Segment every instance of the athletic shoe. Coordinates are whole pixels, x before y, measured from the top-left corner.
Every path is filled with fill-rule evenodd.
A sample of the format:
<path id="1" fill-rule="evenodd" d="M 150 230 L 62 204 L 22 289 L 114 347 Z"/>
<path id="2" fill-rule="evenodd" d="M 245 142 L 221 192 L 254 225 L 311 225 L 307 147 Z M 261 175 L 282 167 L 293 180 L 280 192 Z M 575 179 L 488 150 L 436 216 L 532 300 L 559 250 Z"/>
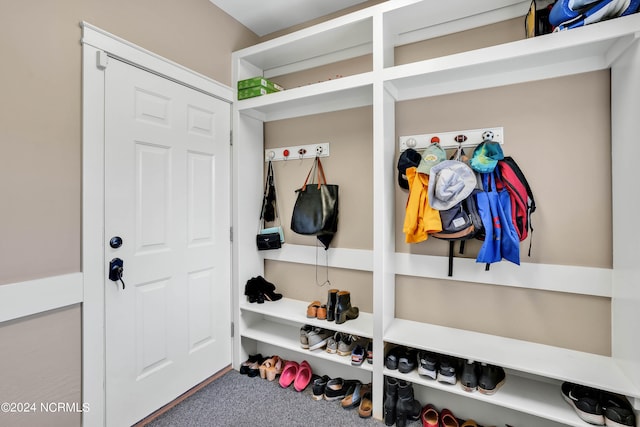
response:
<path id="1" fill-rule="evenodd" d="M 337 332 L 331 337 L 329 337 L 327 341 L 326 352 L 333 354 L 337 354 L 338 343 L 342 338 L 342 334 L 341 332 Z"/>
<path id="2" fill-rule="evenodd" d="M 324 348 L 327 344 L 327 339 L 331 336 L 331 332 L 325 329 L 319 328 L 314 328 L 313 330 L 307 333 L 308 342 L 309 350 L 314 350 Z"/>
<path id="3" fill-rule="evenodd" d="M 621 427 L 632 426 L 636 426 L 636 421 L 632 406 L 625 397 L 606 392 L 602 392 L 600 402 L 604 412 L 605 424 L 608 426 Z"/>
<path id="4" fill-rule="evenodd" d="M 324 399 L 328 401 L 340 400 L 345 397 L 348 386 L 346 386 L 343 378 L 337 377 L 339 378 L 334 378 L 328 381 L 325 387 L 324 395 Z"/>
<path id="5" fill-rule="evenodd" d="M 561 391 L 564 399 L 574 410 L 579 417 L 585 422 L 596 425 L 605 425 L 604 413 L 600 401 L 600 391 L 595 389 L 568 382 L 564 382 L 561 387 Z"/>
<path id="6" fill-rule="evenodd" d="M 358 338 L 352 335 L 344 334 L 338 343 L 337 352 L 340 356 L 350 356 L 357 342 Z"/>
<path id="7" fill-rule="evenodd" d="M 358 344 L 354 348 L 351 354 L 351 365 L 356 366 L 360 366 L 364 362 L 365 356 L 365 349 L 362 345 Z"/>
<path id="8" fill-rule="evenodd" d="M 312 382 L 312 400 L 322 400 L 324 395 L 325 389 L 327 382 L 331 379 L 326 375 L 322 376 L 314 375 L 314 378 Z"/>
<path id="9" fill-rule="evenodd" d="M 304 349 L 308 349 L 309 347 L 307 334 L 313 329 L 311 325 L 306 324 L 300 328 L 300 343 L 302 348 Z"/>
<path id="10" fill-rule="evenodd" d="M 431 352 L 425 351 L 420 351 L 417 356 L 418 367 L 418 371 L 419 375 L 428 377 L 435 380 L 437 376 L 437 371 L 438 359 L 436 354 Z"/>
<path id="11" fill-rule="evenodd" d="M 506 379 L 504 368 L 494 365 L 486 364 L 482 363 L 480 373 L 478 380 L 478 390 L 482 393 L 488 395 L 493 395 L 504 383 Z"/>
<path id="12" fill-rule="evenodd" d="M 371 340 L 370 340 L 367 345 L 366 350 L 366 359 L 367 363 L 372 364 L 373 362 L 373 345 Z"/>
<path id="13" fill-rule="evenodd" d="M 443 356 L 440 361 L 439 366 L 437 373 L 437 381 L 443 383 L 455 385 L 457 383 L 457 379 L 456 370 L 457 361 L 454 357 Z"/>
<path id="14" fill-rule="evenodd" d="M 417 356 L 416 355 L 416 351 L 412 349 L 408 349 L 399 356 L 398 363 L 398 371 L 401 373 L 408 373 L 415 369 L 416 365 Z"/>
<path id="15" fill-rule="evenodd" d="M 403 347 L 395 347 L 388 351 L 385 357 L 385 365 L 387 369 L 394 370 L 398 370 L 398 363 L 400 355 L 402 354 L 404 350 Z"/>

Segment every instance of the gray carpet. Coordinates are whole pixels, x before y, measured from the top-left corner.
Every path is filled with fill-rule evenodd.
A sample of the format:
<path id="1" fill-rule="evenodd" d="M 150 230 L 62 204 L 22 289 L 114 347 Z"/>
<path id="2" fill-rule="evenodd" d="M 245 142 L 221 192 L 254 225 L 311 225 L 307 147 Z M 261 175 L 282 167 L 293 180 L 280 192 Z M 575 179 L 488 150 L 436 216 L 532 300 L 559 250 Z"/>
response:
<path id="1" fill-rule="evenodd" d="M 359 417 L 357 409 L 343 409 L 338 401 L 312 400 L 311 385 L 302 392 L 296 392 L 292 387 L 285 389 L 279 386 L 277 380 L 272 382 L 257 377 L 251 378 L 236 371 L 230 371 L 172 409 L 150 423 L 148 427 L 224 427 L 259 426 L 264 427 L 289 426 L 312 427 L 317 426 L 346 427 L 364 426 L 385 427 L 384 423 L 372 418 L 364 419 Z M 407 424 L 412 427 L 419 426 L 418 421 Z"/>

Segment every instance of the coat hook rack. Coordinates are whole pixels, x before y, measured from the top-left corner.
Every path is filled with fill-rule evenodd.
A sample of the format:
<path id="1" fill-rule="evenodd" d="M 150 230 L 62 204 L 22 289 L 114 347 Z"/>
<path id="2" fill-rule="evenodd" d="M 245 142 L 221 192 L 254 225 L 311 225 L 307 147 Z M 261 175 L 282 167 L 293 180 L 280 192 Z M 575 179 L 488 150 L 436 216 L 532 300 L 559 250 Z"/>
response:
<path id="1" fill-rule="evenodd" d="M 277 148 L 265 149 L 265 162 L 272 161 L 299 160 L 303 159 L 319 157 L 329 157 L 330 153 L 330 148 L 329 150 L 330 143 L 321 143 L 297 146 L 293 146 Z"/>
<path id="2" fill-rule="evenodd" d="M 480 144 L 487 137 L 496 142 L 504 145 L 504 131 L 503 127 L 490 127 L 478 129 L 446 132 L 416 135 L 402 136 L 399 137 L 399 149 L 401 153 L 410 147 L 417 151 L 425 148 L 431 144 L 432 139 L 438 138 L 443 149 L 454 149 L 460 146 L 464 148 L 474 147 Z"/>

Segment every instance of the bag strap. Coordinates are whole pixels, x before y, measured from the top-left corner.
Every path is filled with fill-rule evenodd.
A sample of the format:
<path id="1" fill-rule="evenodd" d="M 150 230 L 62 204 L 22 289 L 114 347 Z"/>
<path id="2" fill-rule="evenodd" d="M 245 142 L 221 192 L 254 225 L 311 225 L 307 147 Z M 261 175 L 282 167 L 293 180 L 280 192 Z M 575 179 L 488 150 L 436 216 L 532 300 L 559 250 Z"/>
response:
<path id="1" fill-rule="evenodd" d="M 326 178 L 322 164 L 319 157 L 315 157 L 314 162 L 305 180 L 301 190 L 305 192 L 308 182 L 309 184 L 309 178 L 312 177 L 312 183 L 316 182 L 319 190 L 322 184 L 326 185 L 327 183 Z"/>
<path id="2" fill-rule="evenodd" d="M 267 176 L 265 182 L 265 189 L 264 189 L 262 205 L 258 225 L 258 233 L 264 226 L 264 214 L 266 207 L 269 188 L 272 185 L 274 190 L 275 210 L 275 216 L 277 220 L 278 225 L 281 226 L 281 219 L 279 213 L 279 206 L 276 187 L 275 184 L 275 179 L 273 167 L 271 159 L 269 161 L 267 171 Z"/>

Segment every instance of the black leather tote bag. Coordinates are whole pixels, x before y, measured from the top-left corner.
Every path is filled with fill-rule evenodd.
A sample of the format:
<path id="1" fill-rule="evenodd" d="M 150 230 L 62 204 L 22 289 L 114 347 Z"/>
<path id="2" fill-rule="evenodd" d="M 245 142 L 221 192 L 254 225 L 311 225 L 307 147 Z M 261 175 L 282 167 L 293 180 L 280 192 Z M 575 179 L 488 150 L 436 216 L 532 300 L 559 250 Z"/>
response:
<path id="1" fill-rule="evenodd" d="M 337 230 L 339 190 L 338 185 L 327 184 L 323 168 L 320 160 L 317 156 L 302 187 L 296 191 L 297 196 L 292 215 L 291 228 L 293 232 L 303 235 L 316 235 L 328 248 L 327 238 L 332 237 Z M 308 182 L 312 176 L 312 183 Z"/>

